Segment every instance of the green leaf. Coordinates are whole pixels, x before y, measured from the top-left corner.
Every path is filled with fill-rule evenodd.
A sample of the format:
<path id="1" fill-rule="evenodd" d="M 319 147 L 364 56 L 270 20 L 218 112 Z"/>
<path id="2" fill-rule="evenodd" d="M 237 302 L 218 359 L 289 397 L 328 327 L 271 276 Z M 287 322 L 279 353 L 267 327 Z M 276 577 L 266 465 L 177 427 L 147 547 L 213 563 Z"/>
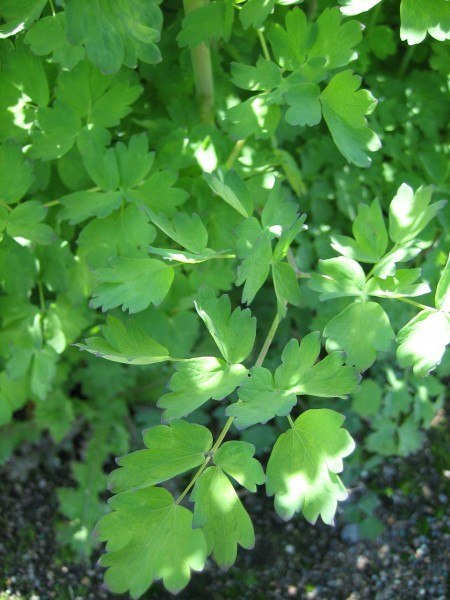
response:
<path id="1" fill-rule="evenodd" d="M 301 294 L 296 273 L 289 263 L 282 262 L 272 264 L 272 274 L 275 292 L 278 302 L 278 310 L 282 317 L 286 314 L 286 304 L 290 304 L 294 306 L 300 306 L 301 302 Z"/>
<path id="2" fill-rule="evenodd" d="M 425 283 L 415 283 L 420 276 L 422 270 L 418 269 L 398 269 L 394 276 L 389 276 L 383 279 L 374 277 L 367 282 L 365 290 L 366 294 L 379 297 L 395 298 L 396 297 L 414 297 L 429 293 L 431 291 L 429 285 Z"/>
<path id="3" fill-rule="evenodd" d="M 247 0 L 242 7 L 241 11 L 239 13 L 239 17 L 245 31 L 252 26 L 255 29 L 260 29 L 269 15 L 274 10 L 275 0 Z"/>
<path id="4" fill-rule="evenodd" d="M 63 207 L 58 216 L 63 220 L 68 220 L 70 224 L 74 225 L 84 221 L 89 218 L 94 217 L 104 218 L 109 215 L 121 205 L 122 201 L 122 193 L 114 191 L 105 192 L 85 190 L 72 193 L 61 197 L 60 202 Z"/>
<path id="5" fill-rule="evenodd" d="M 4 426 L 11 422 L 13 417 L 13 413 L 23 407 L 27 402 L 29 395 L 29 386 L 27 378 L 14 379 L 10 379 L 6 371 L 2 371 L 0 374 L 0 426 Z"/>
<path id="6" fill-rule="evenodd" d="M 40 400 L 44 401 L 47 397 L 47 395 L 52 389 L 57 367 L 58 357 L 57 353 L 49 346 L 44 346 L 44 347 L 34 352 L 31 366 L 30 379 L 30 392 Z"/>
<path id="7" fill-rule="evenodd" d="M 280 110 L 278 106 L 270 103 L 270 98 L 269 94 L 259 94 L 229 108 L 226 114 L 227 121 L 231 123 L 230 135 L 237 140 L 244 139 L 253 135 L 258 139 L 268 139 L 274 134 L 280 120 Z"/>
<path id="8" fill-rule="evenodd" d="M 423 432 L 419 430 L 417 425 L 414 421 L 414 418 L 411 416 L 403 422 L 397 430 L 398 436 L 398 454 L 401 456 L 406 456 L 418 450 L 422 447 L 424 440 L 424 436 Z"/>
<path id="9" fill-rule="evenodd" d="M 241 502 L 232 484 L 220 467 L 210 467 L 204 471 L 197 481 L 190 499 L 195 502 L 194 515 L 194 527 L 200 527 L 205 536 L 208 550 L 208 554 L 212 552 L 215 560 L 220 567 L 228 568 L 235 562 L 238 544 L 247 549 L 253 548 L 255 541 L 253 526 L 249 516 Z"/>
<path id="10" fill-rule="evenodd" d="M 232 82 L 240 88 L 253 91 L 269 91 L 276 87 L 281 83 L 282 78 L 280 68 L 274 62 L 267 60 L 263 57 L 259 57 L 255 66 L 238 63 L 231 63 Z"/>
<path id="11" fill-rule="evenodd" d="M 300 344 L 294 339 L 290 340 L 284 349 L 281 357 L 282 363 L 275 372 L 275 388 L 286 390 L 299 395 L 305 394 L 322 397 L 343 397 L 347 394 L 355 391 L 360 378 L 356 370 L 349 366 L 344 366 L 344 355 L 340 352 L 335 352 L 316 363 L 321 349 L 319 332 L 312 332 L 304 337 Z"/>
<path id="12" fill-rule="evenodd" d="M 234 423 L 238 429 L 243 429 L 251 426 L 257 423 L 265 423 L 276 416 L 285 416 L 289 414 L 297 401 L 295 393 L 287 390 L 276 388 L 274 379 L 270 371 L 262 367 L 253 367 L 251 371 L 251 377 L 243 383 L 239 389 L 238 393 L 240 401 L 229 406 L 226 411 L 226 415 L 235 417 Z"/>
<path id="13" fill-rule="evenodd" d="M 352 410 L 357 414 L 363 417 L 368 417 L 375 416 L 379 411 L 382 399 L 382 390 L 376 381 L 369 379 L 365 379 L 361 382 L 360 389 L 353 395 L 352 402 Z"/>
<path id="14" fill-rule="evenodd" d="M 272 259 L 272 249 L 270 240 L 266 232 L 263 232 L 254 245 L 252 251 L 242 262 L 238 269 L 236 284 L 238 286 L 244 284 L 242 295 L 242 301 L 250 305 L 259 290 L 265 282 L 270 272 L 270 266 Z"/>
<path id="15" fill-rule="evenodd" d="M 404 183 L 400 187 L 390 205 L 389 214 L 389 234 L 392 240 L 398 244 L 409 242 L 418 236 L 421 232 L 436 215 L 439 210 L 446 204 L 446 200 L 442 200 L 430 205 L 433 189 L 431 186 L 426 187 L 422 186 L 415 192 L 410 186 Z"/>
<path id="16" fill-rule="evenodd" d="M 141 184 L 146 180 L 154 161 L 154 154 L 148 151 L 148 137 L 146 133 L 131 136 L 127 145 L 121 142 L 116 143 L 115 149 L 120 176 L 120 180 L 122 188 L 132 188 Z"/>
<path id="17" fill-rule="evenodd" d="M 44 401 L 36 403 L 35 414 L 36 423 L 42 430 L 48 430 L 55 442 L 60 443 L 70 431 L 72 427 L 74 418 L 74 412 L 71 400 L 60 390 L 56 390 L 47 395 Z"/>
<path id="18" fill-rule="evenodd" d="M 437 285 L 435 299 L 435 307 L 442 311 L 450 312 L 450 254 L 440 279 Z"/>
<path id="19" fill-rule="evenodd" d="M 214 0 L 203 6 L 200 6 L 185 16 L 183 20 L 181 32 L 177 35 L 177 40 L 180 47 L 186 47 L 193 48 L 199 46 L 202 42 L 208 45 L 213 41 L 217 41 L 223 38 L 226 42 L 230 38 L 234 17 L 234 8 L 231 0 Z"/>
<path id="20" fill-rule="evenodd" d="M 115 212 L 104 218 L 92 220 L 82 229 L 77 241 L 79 249 L 79 255 L 85 258 L 90 268 L 96 268 L 105 264 L 111 258 L 119 255 L 130 258 L 139 257 L 144 257 L 148 255 L 148 245 L 156 238 L 156 230 L 149 222 L 148 217 L 135 205 L 129 205 L 125 209 Z"/>
<path id="21" fill-rule="evenodd" d="M 412 366 L 415 373 L 420 376 L 425 376 L 440 363 L 446 347 L 450 342 L 450 314 L 429 309 L 422 311 L 404 326 L 397 335 L 397 341 L 399 345 L 397 352 L 397 358 L 400 366 L 405 367 Z"/>
<path id="22" fill-rule="evenodd" d="M 14 238 L 19 237 L 40 244 L 48 245 L 56 240 L 56 235 L 49 225 L 42 223 L 46 216 L 47 210 L 45 206 L 36 201 L 30 201 L 18 205 L 8 216 L 7 233 Z"/>
<path id="23" fill-rule="evenodd" d="M 230 364 L 235 364 L 243 362 L 251 352 L 254 344 L 256 332 L 256 320 L 251 315 L 250 310 L 237 308 L 231 314 L 231 304 L 228 296 L 224 295 L 217 300 L 212 289 L 204 287 L 199 290 L 195 306 L 198 313 L 205 324 L 224 358 Z"/>
<path id="24" fill-rule="evenodd" d="M 212 357 L 202 357 L 185 362 L 181 362 L 176 365 L 177 372 L 173 375 L 169 383 L 170 392 L 162 396 L 158 402 L 158 406 L 165 409 L 163 415 L 164 419 L 178 418 L 186 416 L 211 399 L 220 400 L 231 394 L 247 375 L 247 370 L 242 364 L 228 364 L 222 360 Z"/>
<path id="25" fill-rule="evenodd" d="M 377 263 L 384 254 L 387 248 L 388 242 L 388 236 L 381 207 L 378 200 L 374 200 L 370 206 L 363 204 L 359 204 L 358 209 L 358 213 L 353 222 L 352 230 L 354 239 L 347 236 L 336 235 L 332 237 L 332 247 L 337 251 L 347 257 L 362 262 Z"/>
<path id="26" fill-rule="evenodd" d="M 7 204 L 12 204 L 18 202 L 26 193 L 32 184 L 34 179 L 32 173 L 31 163 L 26 160 L 20 148 L 10 140 L 0 144 L 0 198 Z"/>
<path id="27" fill-rule="evenodd" d="M 142 92 L 142 87 L 138 83 L 132 71 L 123 72 L 113 76 L 107 76 L 103 75 L 87 61 L 82 61 L 70 71 L 62 71 L 58 78 L 58 85 L 56 89 L 56 96 L 59 101 L 68 107 L 72 108 L 81 119 L 85 120 L 88 126 L 83 131 L 80 137 L 95 138 L 106 146 L 109 142 L 109 137 L 105 137 L 105 131 L 101 128 L 117 126 L 124 117 L 129 114 L 131 110 L 130 105 L 134 103 Z"/>
<path id="28" fill-rule="evenodd" d="M 105 577 L 106 584 L 113 593 L 125 593 L 128 589 L 132 598 L 139 598 L 150 586 L 153 582 L 162 579 L 165 587 L 172 593 L 177 593 L 189 583 L 191 569 L 199 571 L 203 569 L 206 558 L 206 544 L 202 531 L 192 529 L 192 513 L 182 506 L 175 504 L 172 496 L 166 489 L 151 487 L 141 490 L 124 492 L 112 498 L 109 503 L 113 511 L 103 517 L 97 525 L 96 532 L 99 539 L 107 542 L 107 553 L 101 557 L 100 564 L 108 568 Z"/>
<path id="29" fill-rule="evenodd" d="M 159 0 L 134 0 L 131 4 L 125 0 L 118 0 L 113 5 L 107 0 L 97 0 L 94 4 L 88 0 L 65 0 L 65 12 L 67 27 L 67 37 L 71 44 L 85 46 L 87 56 L 103 73 L 108 74 L 117 72 L 123 64 L 132 68 L 136 67 L 139 60 L 151 64 L 161 62 L 161 56 L 156 44 L 159 40 L 162 23 L 162 14 L 158 6 Z"/>
<path id="30" fill-rule="evenodd" d="M 377 135 L 368 127 L 365 115 L 373 111 L 376 104 L 375 98 L 366 90 L 357 91 L 360 86 L 360 78 L 348 70 L 337 74 L 333 77 L 321 94 L 322 109 L 323 115 L 335 143 L 339 150 L 349 162 L 361 167 L 370 167 L 371 160 L 366 151 L 374 152 L 381 147 L 381 143 Z"/>
<path id="31" fill-rule="evenodd" d="M 195 254 L 204 252 L 208 241 L 208 233 L 200 217 L 196 214 L 189 215 L 183 212 L 177 212 L 174 216 L 171 222 L 163 213 L 155 214 L 152 210 L 145 207 L 144 210 L 150 217 L 155 225 L 176 242 L 190 251 Z"/>
<path id="32" fill-rule="evenodd" d="M 29 28 L 36 19 L 38 19 L 47 2 L 44 0 L 3 0 L 0 9 L 0 16 L 6 22 L 0 25 L 0 39 L 3 39 Z"/>
<path id="33" fill-rule="evenodd" d="M 279 437 L 272 451 L 267 468 L 267 492 L 269 496 L 275 494 L 275 510 L 285 521 L 301 510 L 308 521 L 314 524 L 319 515 L 326 524 L 333 524 L 338 500 L 345 500 L 347 496 L 345 488 L 337 474 L 343 470 L 342 458 L 348 456 L 353 450 L 355 445 L 347 431 L 341 428 L 345 417 L 329 409 L 306 410 L 295 422 L 293 428 Z"/>
<path id="34" fill-rule="evenodd" d="M 245 218 L 250 217 L 253 211 L 253 203 L 250 195 L 245 183 L 235 170 L 230 170 L 226 171 L 218 170 L 213 173 L 204 173 L 203 177 L 208 184 L 212 191 L 225 201 L 237 211 Z"/>
<path id="35" fill-rule="evenodd" d="M 289 124 L 294 126 L 298 125 L 303 126 L 314 126 L 320 123 L 322 116 L 320 97 L 320 88 L 316 84 L 310 83 L 303 83 L 290 87 L 284 96 L 286 101 L 289 106 L 285 116 L 286 120 Z"/>
<path id="36" fill-rule="evenodd" d="M 91 337 L 86 339 L 84 344 L 75 344 L 81 349 L 111 361 L 128 364 L 145 365 L 170 360 L 169 354 L 167 349 L 156 342 L 151 338 L 131 319 L 126 325 L 116 318 L 108 315 L 106 325 L 101 327 L 102 337 Z"/>
<path id="37" fill-rule="evenodd" d="M 324 330 L 324 335 L 327 339 L 326 345 L 327 351 L 342 350 L 347 353 L 347 362 L 353 365 L 360 371 L 364 371 L 374 363 L 378 352 L 387 352 L 390 348 L 395 335 L 390 324 L 389 319 L 383 308 L 375 302 L 361 302 L 351 304 L 328 323 Z"/>
<path id="38" fill-rule="evenodd" d="M 38 158 L 46 161 L 60 158 L 66 154 L 73 146 L 77 135 L 81 128 L 81 123 L 79 118 L 73 109 L 56 100 L 52 108 L 42 108 L 38 110 L 36 123 L 38 127 L 32 131 L 31 136 L 32 145 L 28 154 L 33 158 Z"/>
<path id="39" fill-rule="evenodd" d="M 85 55 L 84 49 L 80 46 L 70 44 L 67 39 L 65 14 L 61 12 L 54 15 L 42 18 L 33 25 L 27 33 L 25 37 L 25 42 L 29 45 L 32 52 L 39 56 L 46 56 L 50 54 L 52 62 L 60 63 L 62 68 L 71 70 Z"/>
<path id="40" fill-rule="evenodd" d="M 170 426 L 159 425 L 146 430 L 143 435 L 146 450 L 138 450 L 116 460 L 120 468 L 113 471 L 108 477 L 109 489 L 115 493 L 124 491 L 128 489 L 139 489 L 160 483 L 193 469 L 201 464 L 205 458 L 205 453 L 211 449 L 213 441 L 210 431 L 203 426 L 179 420 L 171 422 Z"/>
<path id="41" fill-rule="evenodd" d="M 255 492 L 258 485 L 265 483 L 266 478 L 260 462 L 254 458 L 255 448 L 252 444 L 242 441 L 230 441 L 225 443 L 214 453 L 214 463 L 240 484 L 251 492 Z"/>
<path id="42" fill-rule="evenodd" d="M 193 253 L 180 250 L 176 250 L 157 248 L 150 246 L 148 248 L 148 252 L 160 256 L 165 260 L 178 262 L 188 264 L 196 264 L 220 258 L 228 251 L 222 251 L 216 252 L 210 249 L 206 248 L 203 252 Z"/>
<path id="43" fill-rule="evenodd" d="M 343 6 L 341 9 L 342 14 L 350 16 L 356 15 L 365 12 L 369 10 L 381 2 L 381 0 L 338 0 L 338 3 Z"/>
<path id="44" fill-rule="evenodd" d="M 401 21 L 400 36 L 402 40 L 407 41 L 409 45 L 420 43 L 425 39 L 427 33 L 436 40 L 443 41 L 450 38 L 450 12 L 447 0 L 428 0 L 425 3 L 420 0 L 402 0 L 400 6 L 400 13 Z"/>
<path id="45" fill-rule="evenodd" d="M 340 257 L 323 260 L 319 260 L 319 266 L 320 274 L 312 274 L 309 286 L 314 290 L 321 293 L 320 300 L 327 300 L 341 297 L 354 296 L 362 296 L 365 284 L 365 273 L 359 264 L 355 260 L 348 258 Z"/>
<path id="46" fill-rule="evenodd" d="M 119 258 L 111 259 L 109 267 L 97 269 L 94 276 L 101 283 L 94 291 L 91 302 L 93 308 L 101 308 L 105 311 L 121 306 L 124 311 L 128 310 L 130 314 L 139 312 L 148 307 L 151 303 L 157 306 L 164 300 L 171 286 L 174 276 L 173 268 L 166 265 L 161 261 L 147 258 Z"/>
<path id="47" fill-rule="evenodd" d="M 310 68 L 315 82 L 323 79 L 327 69 L 334 69 L 343 67 L 356 58 L 357 54 L 353 49 L 361 40 L 361 25 L 356 21 L 348 21 L 342 24 L 342 17 L 338 8 L 325 9 L 315 23 L 308 23 L 305 13 L 296 7 L 286 14 L 284 30 L 280 24 L 273 24 L 269 30 L 269 38 L 275 58 L 281 67 L 288 70 L 302 72 L 301 67 L 305 66 Z"/>

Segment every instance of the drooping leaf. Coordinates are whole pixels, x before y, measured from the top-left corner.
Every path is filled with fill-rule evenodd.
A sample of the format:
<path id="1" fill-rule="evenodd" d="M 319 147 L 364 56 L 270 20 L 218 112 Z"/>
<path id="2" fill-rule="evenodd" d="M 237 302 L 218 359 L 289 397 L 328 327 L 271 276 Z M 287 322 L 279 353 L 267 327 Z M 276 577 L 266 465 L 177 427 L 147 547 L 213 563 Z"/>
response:
<path id="1" fill-rule="evenodd" d="M 447 262 L 437 286 L 436 290 L 435 299 L 435 307 L 442 311 L 450 312 L 450 254 Z"/>
<path id="2" fill-rule="evenodd" d="M 446 347 L 450 342 L 450 314 L 428 309 L 422 311 L 404 326 L 397 335 L 397 341 L 399 345 L 397 352 L 397 359 L 402 367 L 412 366 L 415 373 L 420 376 L 425 376 L 440 363 Z"/>
<path id="3" fill-rule="evenodd" d="M 275 494 L 275 509 L 282 518 L 287 520 L 301 510 L 306 519 L 314 525 L 319 515 L 326 524 L 333 524 L 338 501 L 347 498 L 346 490 L 337 474 L 343 470 L 342 459 L 350 454 L 354 448 L 354 442 L 346 430 L 341 428 L 345 417 L 336 412 L 328 409 L 315 409 L 304 412 L 294 423 L 294 427 L 279 437 L 272 451 L 267 468 L 267 492 L 269 496 Z"/>
<path id="4" fill-rule="evenodd" d="M 138 365 L 152 364 L 170 359 L 168 350 L 156 342 L 151 338 L 132 320 L 125 324 L 115 317 L 108 316 L 106 325 L 101 328 L 102 337 L 91 337 L 86 339 L 84 344 L 76 344 L 79 348 L 111 361 L 128 364 L 130 363 Z"/>
<path id="5" fill-rule="evenodd" d="M 332 247 L 345 256 L 361 262 L 377 263 L 384 254 L 387 248 L 388 242 L 388 236 L 380 204 L 378 200 L 374 200 L 370 206 L 363 204 L 358 205 L 358 213 L 353 222 L 352 230 L 354 239 L 347 236 L 335 235 L 332 239 Z"/>
<path id="6" fill-rule="evenodd" d="M 195 502 L 194 515 L 194 527 L 200 527 L 206 539 L 208 554 L 212 552 L 215 560 L 220 567 L 228 568 L 235 562 L 238 544 L 247 549 L 253 548 L 255 541 L 253 526 L 250 517 L 241 502 L 232 484 L 220 467 L 208 467 L 197 481 L 190 499 Z"/>
<path id="7" fill-rule="evenodd" d="M 244 441 L 229 441 L 221 445 L 214 455 L 214 463 L 240 484 L 251 492 L 255 492 L 257 485 L 265 484 L 266 478 L 260 462 L 254 458 L 255 448 L 252 444 Z"/>
<path id="8" fill-rule="evenodd" d="M 431 186 L 427 187 L 422 186 L 415 192 L 408 184 L 402 184 L 398 190 L 396 195 L 390 204 L 389 217 L 389 234 L 391 239 L 398 244 L 408 242 L 417 237 L 420 233 L 436 215 L 439 210 L 446 204 L 445 200 L 439 201 L 430 205 L 433 190 Z"/>
<path id="9" fill-rule="evenodd" d="M 377 151 L 382 145 L 377 135 L 368 127 L 366 117 L 374 108 L 377 102 L 368 90 L 358 90 L 360 86 L 360 78 L 348 70 L 334 76 L 323 91 L 321 97 L 323 115 L 335 143 L 338 148 L 348 161 L 360 167 L 370 167 L 371 159 L 367 153 Z"/>
<path id="10" fill-rule="evenodd" d="M 162 579 L 164 585 L 171 593 L 177 593 L 189 583 L 191 569 L 201 571 L 206 561 L 206 545 L 203 532 L 192 528 L 192 513 L 182 506 L 175 504 L 172 495 L 166 490 L 155 486 L 135 491 L 126 491 L 112 498 L 109 504 L 114 511 L 102 517 L 97 526 L 96 531 L 99 540 L 107 542 L 107 553 L 101 557 L 100 564 L 106 568 L 105 581 L 109 589 L 115 593 L 123 593 L 129 590 L 131 598 L 139 598 L 150 586 L 153 582 Z"/>
<path id="11" fill-rule="evenodd" d="M 230 364 L 237 364 L 243 362 L 250 353 L 253 347 L 256 333 L 256 321 L 251 315 L 250 310 L 237 308 L 231 314 L 231 304 L 228 296 L 224 295 L 217 300 L 212 289 L 204 287 L 199 291 L 196 302 L 196 309 L 199 315 L 204 322 L 225 360 Z"/>
<path id="12" fill-rule="evenodd" d="M 238 275 L 236 281 L 237 286 L 244 284 L 242 295 L 242 301 L 248 304 L 252 302 L 255 296 L 266 280 L 270 271 L 270 265 L 272 258 L 272 249 L 270 240 L 265 231 L 256 241 L 251 253 L 244 259 L 238 269 Z"/>

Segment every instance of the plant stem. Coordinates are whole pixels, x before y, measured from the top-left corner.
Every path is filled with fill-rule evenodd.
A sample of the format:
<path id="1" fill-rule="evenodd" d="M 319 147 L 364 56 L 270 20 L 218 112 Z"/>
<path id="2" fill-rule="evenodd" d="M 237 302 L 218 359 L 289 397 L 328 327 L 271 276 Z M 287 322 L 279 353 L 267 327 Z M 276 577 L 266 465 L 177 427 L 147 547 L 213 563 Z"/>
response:
<path id="1" fill-rule="evenodd" d="M 246 138 L 237 141 L 225 163 L 225 169 L 228 170 L 230 169 L 240 154 L 242 149 L 246 143 L 247 139 Z"/>
<path id="2" fill-rule="evenodd" d="M 434 308 L 414 301 L 408 298 L 397 296 L 392 296 L 391 298 L 398 300 L 416 307 L 421 309 L 422 310 L 436 310 Z"/>
<path id="3" fill-rule="evenodd" d="M 257 32 L 258 37 L 261 45 L 264 57 L 267 61 L 270 61 L 271 59 L 267 44 L 265 38 L 263 31 L 264 30 L 258 29 Z"/>
<path id="4" fill-rule="evenodd" d="M 214 87 L 210 48 L 203 43 L 198 46 L 191 49 L 191 57 L 197 98 L 199 105 L 200 117 L 202 122 L 212 124 L 214 121 Z M 195 10 L 205 6 L 209 0 L 183 0 L 184 8 L 186 16 Z"/>
<path id="5" fill-rule="evenodd" d="M 291 427 L 292 428 L 294 429 L 295 427 L 294 422 L 290 415 L 287 415 L 287 418 L 289 423 Z"/>
<path id="6" fill-rule="evenodd" d="M 51 8 L 52 16 L 55 16 L 56 14 L 56 12 L 53 0 L 49 0 L 50 8 Z"/>
<path id="7" fill-rule="evenodd" d="M 227 434 L 234 420 L 234 417 L 229 417 L 224 426 L 212 448 L 208 455 L 191 480 L 180 495 L 174 503 L 178 505 L 193 487 L 210 462 L 214 454 L 221 445 Z M 274 319 L 255 363 L 255 366 L 261 366 L 265 358 L 276 333 L 278 327 L 280 323 L 280 316 L 277 314 Z"/>

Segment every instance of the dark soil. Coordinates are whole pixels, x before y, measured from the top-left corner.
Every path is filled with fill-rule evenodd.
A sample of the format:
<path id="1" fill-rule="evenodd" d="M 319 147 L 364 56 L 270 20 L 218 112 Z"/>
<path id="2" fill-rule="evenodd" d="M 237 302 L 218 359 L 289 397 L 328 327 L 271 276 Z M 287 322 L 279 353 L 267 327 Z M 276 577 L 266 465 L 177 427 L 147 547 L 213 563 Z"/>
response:
<path id="1" fill-rule="evenodd" d="M 420 599 L 445 600 L 448 596 L 447 581 L 449 569 L 450 521 L 447 511 L 450 472 L 445 470 L 444 433 L 437 439 L 432 437 L 426 449 L 412 457 L 387 461 L 377 474 L 357 483 L 353 498 L 363 495 L 369 487 L 378 491 L 382 500 L 377 516 L 386 524 L 386 531 L 375 541 L 361 540 L 355 526 L 346 524 L 341 513 L 337 514 L 336 527 L 331 528 L 321 524 L 310 526 L 299 516 L 287 524 L 274 515 L 272 502 L 262 496 L 250 495 L 244 499 L 254 520 L 257 536 L 255 549 L 251 552 L 240 550 L 237 564 L 228 572 L 220 571 L 210 562 L 202 574 L 193 574 L 190 587 L 178 596 L 179 600 L 272 599 L 373 599 L 377 600 Z M 56 486 L 67 485 L 68 461 L 46 440 L 39 445 L 25 448 L 1 469 L 0 508 L 0 600 L 17 597 L 32 600 L 107 600 L 120 597 L 107 592 L 102 583 L 102 570 L 94 564 L 76 564 L 73 555 L 56 543 L 55 522 L 57 511 Z M 145 598 L 163 600 L 173 597 L 156 584 Z"/>

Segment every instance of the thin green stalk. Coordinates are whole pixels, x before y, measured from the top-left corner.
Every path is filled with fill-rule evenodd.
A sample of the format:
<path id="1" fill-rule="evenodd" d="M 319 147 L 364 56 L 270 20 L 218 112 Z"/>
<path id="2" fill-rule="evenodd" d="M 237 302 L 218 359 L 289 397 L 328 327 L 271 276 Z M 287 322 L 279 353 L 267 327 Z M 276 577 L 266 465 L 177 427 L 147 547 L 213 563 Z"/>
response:
<path id="1" fill-rule="evenodd" d="M 294 422 L 290 415 L 287 415 L 287 418 L 290 425 L 293 430 L 295 427 Z"/>
<path id="2" fill-rule="evenodd" d="M 176 504 L 180 503 L 193 487 L 198 479 L 207 467 L 215 453 L 221 445 L 227 434 L 234 420 L 234 417 L 229 417 L 224 426 L 212 448 L 208 455 L 191 480 L 180 495 L 175 502 Z M 277 314 L 274 319 L 255 363 L 255 366 L 261 366 L 265 358 L 276 333 L 278 327 L 280 323 L 280 316 Z"/>
<path id="3" fill-rule="evenodd" d="M 44 292 L 42 281 L 39 279 L 37 282 L 39 297 L 41 312 L 45 312 L 46 310 L 46 306 Z"/>
<path id="4" fill-rule="evenodd" d="M 392 296 L 391 298 L 398 300 L 416 307 L 421 309 L 422 310 L 436 310 L 434 308 L 420 303 L 419 303 L 408 298 L 403 297 L 399 296 Z"/>
<path id="5" fill-rule="evenodd" d="M 56 12 L 53 0 L 49 0 L 49 2 L 52 14 L 54 17 L 56 14 Z"/>
<path id="6" fill-rule="evenodd" d="M 225 163 L 225 169 L 228 170 L 232 167 L 235 161 L 236 161 L 240 154 L 242 149 L 246 143 L 247 139 L 246 138 L 237 141 Z"/>
<path id="7" fill-rule="evenodd" d="M 202 122 L 212 124 L 214 121 L 214 86 L 210 47 L 203 43 L 198 46 L 191 49 L 191 56 L 194 78 L 197 99 L 199 106 L 200 117 Z M 206 5 L 209 0 L 183 0 L 184 9 L 186 15 Z"/>
<path id="8" fill-rule="evenodd" d="M 269 61 L 271 60 L 270 54 L 264 34 L 262 29 L 258 29 L 257 32 L 258 37 L 262 48 L 263 54 L 265 59 Z"/>

